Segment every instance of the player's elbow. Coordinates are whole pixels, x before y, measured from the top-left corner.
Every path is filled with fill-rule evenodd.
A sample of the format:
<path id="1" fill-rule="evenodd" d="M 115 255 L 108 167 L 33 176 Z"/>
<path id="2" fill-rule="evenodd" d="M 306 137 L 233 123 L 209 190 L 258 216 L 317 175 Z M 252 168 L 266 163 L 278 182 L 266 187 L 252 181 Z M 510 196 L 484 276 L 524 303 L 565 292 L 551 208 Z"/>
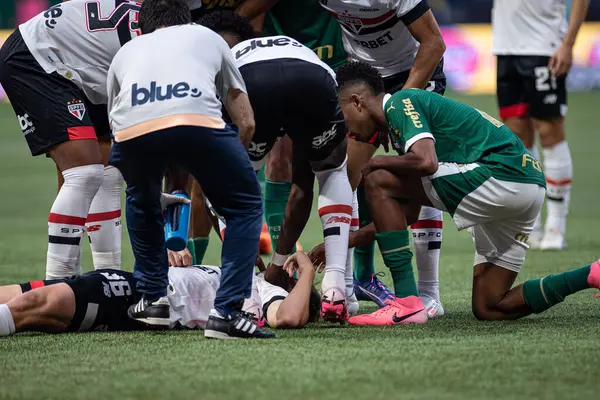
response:
<path id="1" fill-rule="evenodd" d="M 301 315 L 297 315 L 290 313 L 283 313 L 283 315 L 277 317 L 277 324 L 276 328 L 285 329 L 297 329 L 301 328 L 307 324 L 307 318 L 303 318 Z"/>
<path id="2" fill-rule="evenodd" d="M 421 42 L 421 46 L 428 49 L 431 56 L 441 60 L 442 57 L 446 50 L 446 45 L 442 36 L 440 35 L 432 35 L 424 42 L 426 43 Z"/>
<path id="3" fill-rule="evenodd" d="M 421 164 L 420 169 L 422 176 L 427 176 L 435 174 L 437 172 L 438 166 L 437 160 L 434 159 L 436 158 L 427 158 L 422 160 Z"/>

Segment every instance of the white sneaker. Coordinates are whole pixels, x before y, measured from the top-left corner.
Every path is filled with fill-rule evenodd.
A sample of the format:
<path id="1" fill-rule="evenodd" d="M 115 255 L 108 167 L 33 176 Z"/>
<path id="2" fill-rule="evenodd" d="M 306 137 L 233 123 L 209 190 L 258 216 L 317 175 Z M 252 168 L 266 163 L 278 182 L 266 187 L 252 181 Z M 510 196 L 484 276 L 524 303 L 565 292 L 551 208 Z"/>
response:
<path id="1" fill-rule="evenodd" d="M 538 230 L 532 232 L 529 237 L 528 243 L 529 247 L 529 249 L 540 249 L 541 243 L 543 240 L 543 235 L 542 231 Z"/>
<path id="2" fill-rule="evenodd" d="M 444 309 L 440 302 L 434 299 L 427 296 L 421 296 L 421 300 L 423 303 L 427 312 L 428 319 L 436 319 L 442 317 L 445 313 Z"/>
<path id="3" fill-rule="evenodd" d="M 563 250 L 566 246 L 566 242 L 564 236 L 564 234 L 557 229 L 551 228 L 546 230 L 543 238 L 540 244 L 539 248 L 542 250 L 552 250 L 556 251 Z"/>

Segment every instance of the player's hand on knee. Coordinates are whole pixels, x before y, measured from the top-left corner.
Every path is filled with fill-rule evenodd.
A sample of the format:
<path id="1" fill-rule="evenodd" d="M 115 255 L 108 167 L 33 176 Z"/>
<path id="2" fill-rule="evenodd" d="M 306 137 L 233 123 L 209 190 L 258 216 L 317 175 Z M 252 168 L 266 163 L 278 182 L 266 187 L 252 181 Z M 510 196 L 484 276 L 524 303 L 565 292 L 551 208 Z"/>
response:
<path id="1" fill-rule="evenodd" d="M 309 253 L 308 256 L 310 260 L 314 265 L 317 269 L 317 272 L 320 273 L 325 269 L 326 262 L 325 253 L 325 247 L 323 242 L 313 248 Z"/>
<path id="2" fill-rule="evenodd" d="M 168 257 L 169 267 L 187 267 L 192 265 L 193 261 L 192 255 L 187 248 L 181 251 L 174 251 L 168 250 Z"/>

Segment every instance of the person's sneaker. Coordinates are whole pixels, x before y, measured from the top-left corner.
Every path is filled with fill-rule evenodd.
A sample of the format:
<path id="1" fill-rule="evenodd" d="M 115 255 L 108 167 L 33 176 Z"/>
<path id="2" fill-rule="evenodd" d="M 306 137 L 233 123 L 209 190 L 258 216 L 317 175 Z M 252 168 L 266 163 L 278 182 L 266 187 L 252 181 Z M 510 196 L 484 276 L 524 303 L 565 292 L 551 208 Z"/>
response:
<path id="1" fill-rule="evenodd" d="M 258 326 L 253 320 L 253 315 L 241 311 L 233 316 L 225 317 L 213 309 L 210 313 L 204 333 L 205 338 L 222 339 L 241 339 L 245 338 L 268 339 L 277 337 L 274 333 Z"/>
<path id="2" fill-rule="evenodd" d="M 355 280 L 354 289 L 358 300 L 374 301 L 379 307 L 383 307 L 386 305 L 386 301 L 395 299 L 395 293 L 382 283 L 378 278 L 378 276 L 386 276 L 383 272 L 377 274 L 373 274 L 370 279 L 359 281 Z"/>
<path id="3" fill-rule="evenodd" d="M 259 243 L 259 251 L 261 255 L 264 255 L 271 254 L 273 250 L 272 242 L 268 227 L 266 223 L 263 223 Z"/>
<path id="4" fill-rule="evenodd" d="M 370 314 L 366 314 L 355 316 L 349 319 L 350 325 L 373 326 L 398 325 L 401 324 L 423 324 L 427 322 L 427 314 L 424 305 L 419 297 L 415 296 L 411 296 L 404 298 L 395 298 L 395 300 L 388 300 L 386 305 L 378 310 Z"/>
<path id="5" fill-rule="evenodd" d="M 347 298 L 344 291 L 336 288 L 331 288 L 324 292 L 321 298 L 321 316 L 323 320 L 336 323 L 337 322 L 343 324 L 348 320 Z"/>
<path id="6" fill-rule="evenodd" d="M 421 299 L 425 307 L 428 319 L 434 319 L 439 318 L 443 316 L 445 312 L 443 307 L 440 302 L 434 299 L 427 296 L 420 296 Z"/>
<path id="7" fill-rule="evenodd" d="M 588 283 L 590 286 L 590 288 L 595 288 L 600 289 L 600 259 L 591 264 L 590 268 L 590 272 L 587 279 Z"/>
<path id="8" fill-rule="evenodd" d="M 170 326 L 170 306 L 167 298 L 163 297 L 151 299 L 145 297 L 143 294 L 138 303 L 133 305 L 128 308 L 128 314 L 129 318 L 149 325 L 158 326 Z"/>
<path id="9" fill-rule="evenodd" d="M 545 231 L 543 239 L 541 240 L 539 248 L 542 250 L 551 250 L 556 251 L 563 250 L 566 246 L 566 242 L 563 234 L 560 230 L 551 228 Z"/>

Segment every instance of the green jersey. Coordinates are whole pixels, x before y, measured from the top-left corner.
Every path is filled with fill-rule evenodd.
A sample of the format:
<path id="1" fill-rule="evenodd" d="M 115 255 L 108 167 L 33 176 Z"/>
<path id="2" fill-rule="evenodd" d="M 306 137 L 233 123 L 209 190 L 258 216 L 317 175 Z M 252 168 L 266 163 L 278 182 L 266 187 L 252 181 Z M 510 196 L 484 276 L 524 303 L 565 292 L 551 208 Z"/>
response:
<path id="1" fill-rule="evenodd" d="M 266 17 L 263 34 L 267 36 L 285 35 L 294 38 L 304 45 L 314 50 L 320 58 L 335 70 L 347 62 L 347 55 L 343 47 L 341 27 L 337 21 L 326 11 L 320 6 L 318 0 L 280 0 L 269 12 Z"/>
<path id="2" fill-rule="evenodd" d="M 476 167 L 471 175 L 470 188 L 481 184 L 491 177 L 505 181 L 536 184 L 542 187 L 546 186 L 545 178 L 538 161 L 530 154 L 517 136 L 503 124 L 487 114 L 467 105 L 439 95 L 435 93 L 416 89 L 405 89 L 384 98 L 384 112 L 389 125 L 394 147 L 400 154 L 405 154 L 416 141 L 425 138 L 433 138 L 439 163 L 456 163 Z M 457 193 L 445 193 L 445 197 L 456 197 Z M 455 205 L 460 198 L 449 201 Z M 464 194 L 470 191 L 465 187 Z"/>

